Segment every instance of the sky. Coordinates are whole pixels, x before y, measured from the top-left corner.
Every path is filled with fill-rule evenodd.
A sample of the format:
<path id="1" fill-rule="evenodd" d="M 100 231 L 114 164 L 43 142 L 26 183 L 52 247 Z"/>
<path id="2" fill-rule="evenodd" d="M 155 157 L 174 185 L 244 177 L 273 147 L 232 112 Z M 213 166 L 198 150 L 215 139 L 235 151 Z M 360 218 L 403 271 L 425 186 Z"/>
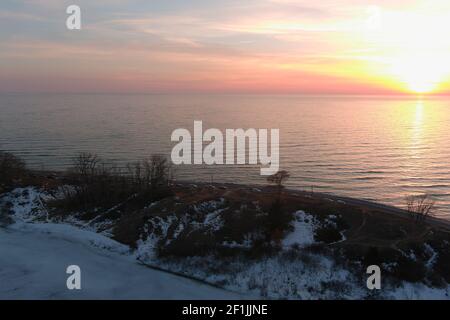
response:
<path id="1" fill-rule="evenodd" d="M 450 0 L 399 0 L 395 1 L 373 0 L 238 0 L 128 0 L 2 0 L 0 4 L 0 92 L 102 92 L 125 93 L 167 93 L 176 92 L 345 94 L 450 93 Z M 67 30 L 66 25 L 66 8 L 73 3 L 81 8 L 82 30 Z"/>

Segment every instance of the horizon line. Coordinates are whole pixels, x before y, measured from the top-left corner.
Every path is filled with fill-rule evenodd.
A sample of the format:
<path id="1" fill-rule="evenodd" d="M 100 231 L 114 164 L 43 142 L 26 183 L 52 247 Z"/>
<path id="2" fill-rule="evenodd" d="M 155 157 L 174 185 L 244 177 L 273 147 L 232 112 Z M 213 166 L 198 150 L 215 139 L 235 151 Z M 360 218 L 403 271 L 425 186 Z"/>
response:
<path id="1" fill-rule="evenodd" d="M 202 91 L 188 91 L 158 92 L 150 92 L 146 91 L 140 92 L 124 92 L 102 91 L 38 91 L 11 91 L 1 92 L 0 90 L 0 95 L 14 95 L 18 94 L 35 95 L 115 95 L 231 95 L 254 95 L 265 96 L 272 95 L 289 96 L 287 95 L 296 96 L 382 96 L 386 97 L 390 96 L 395 97 L 414 97 L 418 98 L 437 97 L 443 97 L 450 96 L 450 92 L 446 93 L 427 93 L 423 94 L 402 92 L 398 93 L 366 93 L 330 92 L 315 93 L 309 92 L 250 92 L 252 91 L 244 92 L 235 91 L 224 92 L 212 91 L 214 92 Z"/>

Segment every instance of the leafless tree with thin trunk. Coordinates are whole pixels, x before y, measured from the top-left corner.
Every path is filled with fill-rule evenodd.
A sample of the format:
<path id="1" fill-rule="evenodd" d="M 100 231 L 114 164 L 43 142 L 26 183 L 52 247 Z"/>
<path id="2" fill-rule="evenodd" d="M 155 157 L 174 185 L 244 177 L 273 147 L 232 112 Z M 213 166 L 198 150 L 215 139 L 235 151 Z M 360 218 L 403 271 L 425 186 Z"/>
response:
<path id="1" fill-rule="evenodd" d="M 406 199 L 407 209 L 409 213 L 410 213 L 415 217 L 416 221 L 424 221 L 431 213 L 435 205 L 435 201 L 430 198 L 428 194 L 423 194 L 421 195 L 415 195 L 407 196 Z"/>
<path id="2" fill-rule="evenodd" d="M 283 184 L 290 176 L 290 175 L 286 170 L 282 170 L 268 177 L 267 180 L 268 182 L 276 185 L 279 191 L 279 193 L 284 186 L 283 185 Z"/>
<path id="3" fill-rule="evenodd" d="M 88 153 L 80 153 L 73 161 L 73 169 L 74 173 L 83 178 L 84 178 L 95 175 L 97 169 L 100 162 L 100 160 L 98 156 L 94 154 Z"/>

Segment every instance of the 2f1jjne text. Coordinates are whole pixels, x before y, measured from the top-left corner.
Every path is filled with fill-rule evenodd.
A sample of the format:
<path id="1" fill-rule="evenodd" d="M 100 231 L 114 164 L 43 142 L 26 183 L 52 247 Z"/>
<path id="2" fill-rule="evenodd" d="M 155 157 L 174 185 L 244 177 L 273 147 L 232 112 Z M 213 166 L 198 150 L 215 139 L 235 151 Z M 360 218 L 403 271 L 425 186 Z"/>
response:
<path id="1" fill-rule="evenodd" d="M 226 314 L 229 315 L 240 315 L 248 317 L 255 315 L 268 315 L 268 306 L 266 305 L 227 305 L 227 310 Z"/>

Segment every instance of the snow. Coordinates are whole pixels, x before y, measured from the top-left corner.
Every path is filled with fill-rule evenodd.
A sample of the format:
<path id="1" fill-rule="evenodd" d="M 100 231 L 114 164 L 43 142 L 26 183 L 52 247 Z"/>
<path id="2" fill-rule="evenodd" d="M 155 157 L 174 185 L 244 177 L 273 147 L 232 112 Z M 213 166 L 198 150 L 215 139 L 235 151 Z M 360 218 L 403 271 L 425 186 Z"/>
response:
<path id="1" fill-rule="evenodd" d="M 156 264 L 156 253 L 158 242 L 165 238 L 166 244 L 168 244 L 180 234 L 188 225 L 194 229 L 194 230 L 203 229 L 213 232 L 220 230 L 223 225 L 223 223 L 220 213 L 226 209 L 219 207 L 224 205 L 224 199 L 220 199 L 219 201 L 208 201 L 194 206 L 195 212 L 199 214 L 199 221 L 195 221 L 187 214 L 179 216 L 172 214 L 167 215 L 164 217 L 153 217 L 149 219 L 144 227 L 144 233 L 149 235 L 144 239 L 140 239 L 137 243 L 136 256 L 139 260 L 144 261 L 150 264 Z M 171 236 L 171 239 L 167 239 L 170 226 L 176 224 L 176 227 Z M 149 233 L 148 230 L 159 230 L 159 233 Z"/>
<path id="2" fill-rule="evenodd" d="M 149 220 L 148 222 L 154 230 L 159 228 L 161 231 L 161 235 L 157 235 L 153 232 L 148 235 L 147 239 L 141 239 L 137 241 L 137 247 L 135 255 L 138 259 L 143 260 L 150 262 L 156 259 L 157 242 L 162 238 L 166 238 L 171 221 L 176 218 L 173 216 L 167 216 L 166 220 L 160 217 L 155 217 Z M 145 224 L 144 228 L 145 234 L 148 234 L 149 226 Z"/>
<path id="3" fill-rule="evenodd" d="M 46 194 L 33 187 L 28 187 L 24 188 L 17 188 L 0 198 L 0 206 L 4 206 L 5 204 L 9 204 L 11 206 L 10 210 L 14 212 L 13 216 L 14 220 L 26 221 L 30 221 L 34 219 L 37 213 L 44 213 L 42 208 L 41 197 L 46 197 Z"/>
<path id="4" fill-rule="evenodd" d="M 225 210 L 223 209 L 219 209 L 217 210 L 207 214 L 204 220 L 203 225 L 203 226 L 207 227 L 212 231 L 216 231 L 220 230 L 223 226 L 223 222 L 220 213 Z"/>
<path id="5" fill-rule="evenodd" d="M 176 261 L 161 261 L 160 265 L 164 268 L 198 278 L 219 285 L 236 292 L 245 292 L 251 296 L 274 299 L 361 299 L 367 291 L 352 273 L 335 264 L 331 259 L 322 255 L 312 254 L 306 254 L 308 258 L 304 261 L 300 259 L 292 259 L 287 255 L 280 254 L 270 257 L 262 258 L 258 261 L 231 260 L 227 261 L 219 261 L 213 256 L 201 257 L 191 257 Z M 210 270 L 223 270 L 222 274 Z M 204 269 L 206 264 L 212 269 Z M 332 286 L 326 286 L 329 282 Z"/>
<path id="6" fill-rule="evenodd" d="M 242 295 L 218 289 L 181 277 L 148 268 L 138 264 L 125 246 L 103 236 L 66 225 L 46 224 L 24 224 L 20 223 L 6 229 L 0 229 L 0 299 L 243 299 Z M 81 290 L 68 290 L 65 285 L 68 276 L 65 272 L 68 265 L 78 265 L 81 269 Z"/>
<path id="7" fill-rule="evenodd" d="M 84 245 L 98 248 L 121 254 L 131 254 L 130 248 L 100 234 L 85 230 L 83 230 L 73 226 L 65 224 L 43 223 L 32 223 L 34 224 L 18 222 L 12 225 L 8 229 L 11 231 L 20 231 L 50 236 L 52 238 L 58 238 L 66 240 L 66 241 L 79 243 Z"/>
<path id="8" fill-rule="evenodd" d="M 289 299 L 364 299 L 368 293 L 364 283 L 357 275 L 336 264 L 332 258 L 319 254 L 309 253 L 303 249 L 314 243 L 314 231 L 322 224 L 311 215 L 302 211 L 295 212 L 291 231 L 282 242 L 284 249 L 275 255 L 258 260 L 222 259 L 212 256 L 177 259 L 159 259 L 156 254 L 156 245 L 162 238 L 172 242 L 186 227 L 200 228 L 214 232 L 222 226 L 221 212 L 226 204 L 224 200 L 206 202 L 194 207 L 198 215 L 196 222 L 186 215 L 169 214 L 162 217 L 152 217 L 144 227 L 147 234 L 150 227 L 161 231 L 139 241 L 136 250 L 132 252 L 129 247 L 110 239 L 107 232 L 98 233 L 99 229 L 104 231 L 110 222 L 106 221 L 87 225 L 76 219 L 76 215 L 66 217 L 62 223 L 46 223 L 46 213 L 39 200 L 49 196 L 44 192 L 35 188 L 21 188 L 0 197 L 0 206 L 8 202 L 15 223 L 6 228 L 0 228 L 0 299 L 237 299 L 257 297 Z M 380 297 L 390 299 L 449 299 L 449 288 L 431 288 L 424 285 L 403 282 L 397 287 L 384 286 L 379 293 Z M 82 291 L 73 291 L 66 289 L 66 267 L 73 264 L 80 265 L 82 272 Z M 137 260 L 168 270 L 203 280 L 227 289 L 223 290 L 182 277 L 143 266 Z M 252 235 L 248 235 L 243 243 L 223 242 L 223 246 L 250 248 Z M 438 254 L 426 243 L 429 268 L 435 263 Z M 336 224 L 337 216 L 330 214 L 324 222 L 331 225 Z M 168 228 L 175 222 L 176 226 L 171 239 L 167 239 Z M 393 266 L 385 264 L 383 268 L 389 269 Z"/>
<path id="9" fill-rule="evenodd" d="M 431 269 L 437 260 L 439 255 L 438 254 L 429 244 L 425 243 L 424 246 L 426 251 L 430 256 L 429 260 L 427 261 L 426 266 L 429 269 Z"/>
<path id="10" fill-rule="evenodd" d="M 437 288 L 432 288 L 419 283 L 420 284 L 416 284 L 405 282 L 403 282 L 401 286 L 397 288 L 391 290 L 389 294 L 388 293 L 388 298 L 393 299 L 406 300 L 404 299 L 413 300 L 450 300 L 450 287 L 444 288 L 443 289 Z"/>
<path id="11" fill-rule="evenodd" d="M 314 243 L 314 238 L 315 222 L 314 217 L 300 210 L 294 213 L 293 231 L 286 236 L 282 242 L 284 247 L 289 247 L 293 245 L 297 245 L 300 247 L 305 247 Z"/>

